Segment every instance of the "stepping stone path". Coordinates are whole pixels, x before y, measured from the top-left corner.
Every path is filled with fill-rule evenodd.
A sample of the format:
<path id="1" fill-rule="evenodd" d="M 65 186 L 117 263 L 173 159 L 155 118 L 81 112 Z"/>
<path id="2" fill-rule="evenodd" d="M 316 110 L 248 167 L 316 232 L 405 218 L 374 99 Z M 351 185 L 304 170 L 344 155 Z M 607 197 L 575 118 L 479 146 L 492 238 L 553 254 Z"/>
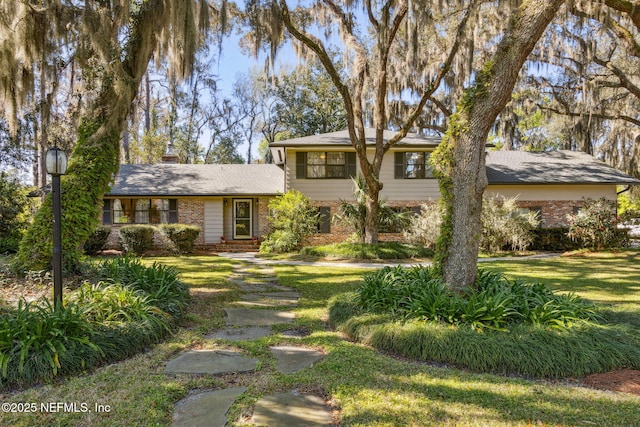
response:
<path id="1" fill-rule="evenodd" d="M 225 309 L 227 328 L 205 336 L 204 340 L 239 341 L 260 339 L 271 334 L 273 325 L 292 323 L 296 313 L 285 309 L 297 307 L 299 299 L 298 291 L 279 284 L 271 267 L 260 265 L 237 268 L 229 281 L 237 285 L 242 293 L 240 299 Z M 262 397 L 255 405 L 251 422 L 255 425 L 278 426 L 332 426 L 331 412 L 320 397 L 294 392 L 280 393 Z M 234 387 L 228 389 L 195 393 L 176 403 L 174 410 L 173 427 L 191 427 L 202 426 L 213 427 L 226 425 L 226 414 L 237 398 L 246 391 L 246 387 Z M 182 374 L 217 375 L 248 372 L 255 370 L 259 363 L 258 359 L 244 357 L 240 351 L 226 350 L 193 350 L 185 352 L 166 364 L 165 374 Z M 284 374 L 297 372 L 311 365 L 323 357 L 323 352 L 295 345 L 271 346 L 270 351 L 276 361 L 276 370 Z M 306 334 L 294 328 L 280 333 L 287 338 L 303 338 Z"/>

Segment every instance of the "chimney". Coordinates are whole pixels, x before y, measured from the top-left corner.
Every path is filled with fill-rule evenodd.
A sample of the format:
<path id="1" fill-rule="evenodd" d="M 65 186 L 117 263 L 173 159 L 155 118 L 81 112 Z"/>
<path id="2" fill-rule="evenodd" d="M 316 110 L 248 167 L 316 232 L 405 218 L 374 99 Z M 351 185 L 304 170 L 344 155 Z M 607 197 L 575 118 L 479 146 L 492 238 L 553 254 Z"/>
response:
<path id="1" fill-rule="evenodd" d="M 165 155 L 163 155 L 161 159 L 162 163 L 170 164 L 174 164 L 178 163 L 178 156 L 174 153 L 173 149 L 173 145 L 170 141 L 167 146 L 167 150 Z"/>

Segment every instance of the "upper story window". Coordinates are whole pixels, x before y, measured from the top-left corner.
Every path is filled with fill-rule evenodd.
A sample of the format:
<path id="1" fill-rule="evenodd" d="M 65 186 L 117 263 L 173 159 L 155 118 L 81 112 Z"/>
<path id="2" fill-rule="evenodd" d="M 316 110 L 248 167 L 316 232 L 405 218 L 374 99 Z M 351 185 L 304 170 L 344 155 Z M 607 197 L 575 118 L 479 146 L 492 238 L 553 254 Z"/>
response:
<path id="1" fill-rule="evenodd" d="M 429 164 L 429 159 L 430 153 L 424 152 L 395 152 L 395 179 L 417 179 L 434 178 Z"/>
<path id="2" fill-rule="evenodd" d="M 319 179 L 343 179 L 355 176 L 356 172 L 356 154 L 353 152 L 296 152 L 296 178 Z"/>
<path id="3" fill-rule="evenodd" d="M 178 223 L 177 199 L 159 199 L 139 198 L 119 199 L 104 199 L 102 224 L 147 224 Z"/>

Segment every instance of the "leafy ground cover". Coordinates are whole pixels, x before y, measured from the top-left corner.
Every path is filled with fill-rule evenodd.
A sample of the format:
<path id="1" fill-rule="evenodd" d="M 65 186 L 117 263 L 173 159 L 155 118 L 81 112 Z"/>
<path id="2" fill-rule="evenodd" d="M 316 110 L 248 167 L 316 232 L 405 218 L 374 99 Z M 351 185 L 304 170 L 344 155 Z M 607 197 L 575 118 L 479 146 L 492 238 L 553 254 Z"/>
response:
<path id="1" fill-rule="evenodd" d="M 291 343 L 292 339 L 277 334 L 252 342 L 242 342 L 237 345 L 248 355 L 261 358 L 260 368 L 254 373 L 216 377 L 182 375 L 168 376 L 163 373 L 165 363 L 186 349 L 214 347 L 213 342 L 203 340 L 203 335 L 224 326 L 222 305 L 238 297 L 237 285 L 226 280 L 232 272 L 234 262 L 216 257 L 193 256 L 156 259 L 179 269 L 192 294 L 192 300 L 181 328 L 173 337 L 128 360 L 61 381 L 3 395 L 2 402 L 88 402 L 92 412 L 24 413 L 5 413 L 0 416 L 1 426 L 66 425 L 119 426 L 171 425 L 172 405 L 193 390 L 203 391 L 244 384 L 249 389 L 234 406 L 229 416 L 234 425 L 243 425 L 253 403 L 264 393 L 295 389 L 325 396 L 334 407 L 342 426 L 475 426 L 480 425 L 503 426 L 552 425 L 574 426 L 591 425 L 624 426 L 637 425 L 640 397 L 628 394 L 604 392 L 580 386 L 577 380 L 543 381 L 476 373 L 394 357 L 346 340 L 327 326 L 327 300 L 335 295 L 354 290 L 361 283 L 364 270 L 277 265 L 276 271 L 281 284 L 296 288 L 301 294 L 295 326 L 311 333 L 296 343 L 323 350 L 327 354 L 322 361 L 296 374 L 285 375 L 278 373 L 268 350 L 271 345 Z M 629 283 L 617 285 L 617 276 L 626 272 L 639 284 L 637 253 L 626 252 L 592 258 L 565 258 L 531 261 L 514 260 L 482 264 L 494 268 L 503 268 L 510 278 L 526 274 L 544 281 L 553 289 L 571 290 L 597 303 L 609 304 L 610 314 L 638 320 L 640 289 Z M 94 403 L 110 409 L 99 412 L 94 410 Z"/>
<path id="2" fill-rule="evenodd" d="M 15 306 L 8 304 L 2 309 L 0 319 L 0 388 L 24 387 L 32 384 L 78 373 L 102 364 L 114 362 L 131 356 L 168 335 L 175 327 L 188 305 L 189 291 L 187 286 L 179 280 L 177 271 L 171 267 L 155 263 L 147 267 L 136 259 L 126 257 L 106 260 L 91 268 L 95 281 L 82 283 L 75 291 L 68 292 L 63 305 L 56 308 L 47 298 L 28 302 L 20 298 Z"/>
<path id="3" fill-rule="evenodd" d="M 553 293 L 547 286 L 536 281 L 510 280 L 496 272 L 480 270 L 475 288 L 456 293 L 449 290 L 432 268 L 418 267 L 406 268 L 387 267 L 365 275 L 363 283 L 355 292 L 341 294 L 330 302 L 330 322 L 354 340 L 417 360 L 446 363 L 482 372 L 508 373 L 541 378 L 579 377 L 624 368 L 640 369 L 640 332 L 636 325 L 605 315 L 606 310 L 571 293 Z"/>

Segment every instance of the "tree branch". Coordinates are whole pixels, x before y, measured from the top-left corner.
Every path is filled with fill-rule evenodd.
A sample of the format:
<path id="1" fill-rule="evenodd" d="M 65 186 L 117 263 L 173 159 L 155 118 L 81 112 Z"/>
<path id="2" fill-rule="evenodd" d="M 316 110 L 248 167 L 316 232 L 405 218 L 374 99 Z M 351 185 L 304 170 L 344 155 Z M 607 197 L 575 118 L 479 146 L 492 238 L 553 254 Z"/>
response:
<path id="1" fill-rule="evenodd" d="M 379 23 L 373 14 L 371 0 L 366 0 L 366 4 L 367 14 L 370 22 L 376 31 L 376 33 L 379 29 Z"/>
<path id="2" fill-rule="evenodd" d="M 591 117 L 600 119 L 605 120 L 621 120 L 626 121 L 640 127 L 640 120 L 626 115 L 609 115 L 597 113 L 589 113 L 588 115 Z M 543 105 L 538 103 L 537 107 L 543 110 L 562 115 L 570 117 L 581 117 L 585 116 L 585 113 L 579 113 L 568 111 L 564 112 L 556 108 L 551 107 Z"/>
<path id="3" fill-rule="evenodd" d="M 387 143 L 387 150 L 405 137 L 414 123 L 421 113 L 427 101 L 432 98 L 435 91 L 439 88 L 442 81 L 451 68 L 453 61 L 459 50 L 469 19 L 480 3 L 476 0 L 472 0 L 457 29 L 455 40 L 444 63 L 441 65 L 437 74 L 432 80 L 422 97 L 401 128 Z"/>

